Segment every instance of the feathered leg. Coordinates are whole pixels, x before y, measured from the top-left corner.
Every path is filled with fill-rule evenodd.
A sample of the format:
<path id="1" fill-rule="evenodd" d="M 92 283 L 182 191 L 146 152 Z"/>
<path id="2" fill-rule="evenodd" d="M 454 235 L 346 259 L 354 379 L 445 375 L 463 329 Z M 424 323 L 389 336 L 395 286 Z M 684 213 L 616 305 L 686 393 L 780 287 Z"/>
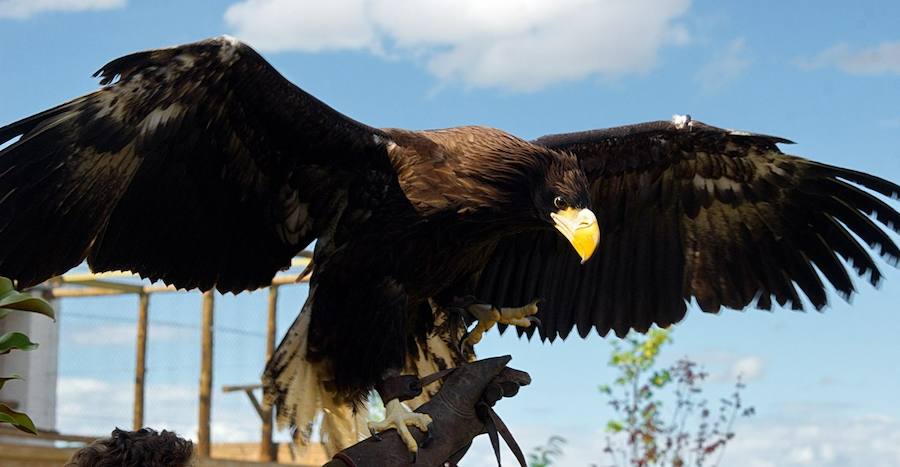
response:
<path id="1" fill-rule="evenodd" d="M 295 431 L 294 439 L 301 447 L 309 444 L 316 419 L 322 414 L 322 422 L 319 429 L 320 438 L 329 456 L 359 441 L 365 436 L 367 411 L 365 406 L 355 407 L 347 401 L 343 400 L 322 384 L 329 379 L 327 365 L 321 362 L 314 363 L 307 360 L 307 346 L 312 304 L 316 287 L 312 286 L 306 303 L 267 365 L 263 378 L 265 400 L 268 405 L 276 407 L 278 427 L 292 427 Z"/>

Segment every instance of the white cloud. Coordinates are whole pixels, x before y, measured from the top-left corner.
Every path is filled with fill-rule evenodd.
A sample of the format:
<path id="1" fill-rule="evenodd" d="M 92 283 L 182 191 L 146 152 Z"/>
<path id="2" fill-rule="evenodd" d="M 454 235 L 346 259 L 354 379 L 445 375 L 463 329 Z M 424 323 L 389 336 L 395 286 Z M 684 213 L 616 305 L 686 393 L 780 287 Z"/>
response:
<path id="1" fill-rule="evenodd" d="M 728 446 L 725 457 L 726 465 L 745 466 L 810 466 L 833 467 L 853 465 L 863 465 L 876 467 L 900 465 L 900 422 L 892 418 L 878 415 L 862 415 L 834 417 L 811 415 L 805 419 L 776 423 L 749 423 L 739 426 L 734 442 Z"/>
<path id="2" fill-rule="evenodd" d="M 740 377 L 743 382 L 758 380 L 763 375 L 763 361 L 761 358 L 754 356 L 747 356 L 739 359 L 732 364 L 730 374 L 733 381 Z"/>
<path id="3" fill-rule="evenodd" d="M 58 411 L 61 416 L 71 417 L 86 416 L 90 418 L 96 416 L 111 418 L 122 416 L 124 420 L 129 420 L 132 410 L 133 384 L 104 381 L 100 379 L 80 377 L 61 377 L 58 381 L 57 397 L 59 402 Z M 197 390 L 194 386 L 170 384 L 147 384 L 145 390 L 148 398 L 152 398 L 153 403 L 175 404 L 195 403 L 197 398 Z"/>
<path id="4" fill-rule="evenodd" d="M 835 67 L 846 73 L 857 75 L 900 75 L 900 41 L 886 41 L 875 46 L 853 50 L 848 44 L 839 44 L 825 50 L 813 59 L 799 60 L 798 65 L 806 69 L 813 69 L 825 67 Z"/>
<path id="5" fill-rule="evenodd" d="M 26 19 L 40 13 L 55 11 L 62 11 L 69 12 L 93 10 L 106 10 L 110 9 L 121 8 L 125 6 L 127 0 L 0 0 L 0 18 Z"/>
<path id="6" fill-rule="evenodd" d="M 136 341 L 136 324 L 107 324 L 73 332 L 69 336 L 75 344 L 104 346 L 109 345 L 134 345 Z M 150 323 L 147 336 L 149 342 L 169 342 L 173 341 L 195 339 L 197 331 L 167 324 L 156 324 Z"/>
<path id="7" fill-rule="evenodd" d="M 703 91 L 709 93 L 714 93 L 720 91 L 727 85 L 739 77 L 750 65 L 750 60 L 746 57 L 745 40 L 741 38 L 732 41 L 724 50 L 720 52 L 708 63 L 700 69 L 695 77 L 696 81 L 701 85 Z"/>
<path id="8" fill-rule="evenodd" d="M 900 465 L 900 421 L 880 415 L 820 415 L 832 412 L 817 406 L 804 413 L 786 420 L 740 420 L 735 427 L 736 437 L 727 445 L 721 464 L 731 467 L 801 467 L 805 466 L 834 467 L 856 466 L 889 467 Z M 543 445 L 550 436 L 557 435 L 566 438 L 567 442 L 562 448 L 563 456 L 557 460 L 559 465 L 607 465 L 609 460 L 603 449 L 606 445 L 606 432 L 602 430 L 582 430 L 568 431 L 545 425 L 510 426 L 526 455 L 536 446 Z M 460 465 L 467 467 L 488 467 L 496 464 L 487 436 L 480 436 Z M 504 465 L 516 463 L 505 447 L 501 447 Z"/>
<path id="9" fill-rule="evenodd" d="M 115 427 L 130 427 L 131 422 L 133 386 L 125 383 L 112 383 L 98 379 L 78 377 L 60 377 L 57 383 L 57 429 L 67 433 L 97 435 L 108 434 Z"/>
<path id="10" fill-rule="evenodd" d="M 61 377 L 58 382 L 58 424 L 57 429 L 66 433 L 97 435 L 108 434 L 114 427 L 131 428 L 133 385 L 129 382 L 112 382 L 94 378 L 72 377 Z M 197 427 L 196 417 L 198 396 L 196 386 L 181 384 L 148 384 L 145 389 L 146 415 L 146 425 L 156 429 L 172 430 L 187 438 L 196 439 Z M 259 436 L 259 420 L 243 394 L 224 394 L 218 391 L 213 398 L 213 409 L 211 427 L 213 442 L 256 441 Z"/>
<path id="11" fill-rule="evenodd" d="M 429 72 L 445 82 L 460 82 L 473 87 L 501 87 L 519 91 L 532 91 L 560 82 L 577 80 L 592 76 L 611 77 L 647 72 L 656 65 L 659 50 L 667 45 L 682 45 L 689 40 L 688 31 L 677 21 L 690 7 L 690 0 L 525 0 L 521 1 L 439 0 L 424 2 L 413 0 L 334 0 L 327 2 L 283 0 L 244 0 L 226 9 L 225 18 L 237 37 L 264 51 L 302 51 L 353 50 L 420 61 Z"/>
<path id="12" fill-rule="evenodd" d="M 709 373 L 708 382 L 734 384 L 739 376 L 744 383 L 761 379 L 764 372 L 764 361 L 761 357 L 753 355 L 742 355 L 722 350 L 712 350 L 702 353 L 693 358 L 703 369 Z"/>

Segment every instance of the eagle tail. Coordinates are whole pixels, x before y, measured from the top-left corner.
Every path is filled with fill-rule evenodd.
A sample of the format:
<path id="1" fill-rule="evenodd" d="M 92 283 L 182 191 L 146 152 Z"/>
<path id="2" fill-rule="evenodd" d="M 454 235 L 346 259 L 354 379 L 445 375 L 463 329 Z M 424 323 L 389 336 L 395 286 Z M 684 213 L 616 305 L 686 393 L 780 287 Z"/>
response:
<path id="1" fill-rule="evenodd" d="M 325 382 L 330 380 L 326 362 L 309 362 L 306 357 L 311 305 L 314 294 L 314 286 L 304 308 L 287 333 L 267 365 L 263 378 L 265 402 L 276 408 L 276 421 L 279 428 L 289 427 L 293 430 L 295 443 L 302 447 L 309 445 L 318 426 L 318 437 L 329 457 L 368 436 L 367 422 L 369 413 L 365 404 L 356 404 L 338 396 L 326 386 Z M 417 342 L 416 352 L 408 356 L 405 372 L 422 377 L 475 359 L 474 351 L 459 351 L 457 344 L 465 333 L 465 325 L 435 307 L 435 326 L 425 339 Z M 427 386 L 418 397 L 405 402 L 413 410 L 425 403 L 440 389 L 440 382 Z"/>

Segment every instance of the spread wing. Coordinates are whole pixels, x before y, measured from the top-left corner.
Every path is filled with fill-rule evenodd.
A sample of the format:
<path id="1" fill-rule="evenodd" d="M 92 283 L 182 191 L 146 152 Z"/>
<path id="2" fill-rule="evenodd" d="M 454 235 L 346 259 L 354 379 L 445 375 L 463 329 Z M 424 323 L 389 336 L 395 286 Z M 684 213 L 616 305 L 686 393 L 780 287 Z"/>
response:
<path id="1" fill-rule="evenodd" d="M 387 163 L 381 132 L 347 118 L 290 83 L 248 46 L 224 36 L 178 47 L 141 52 L 115 59 L 100 70 L 102 89 L 1 128 L 0 144 L 21 137 L 0 152 L 0 275 L 15 278 L 24 288 L 61 273 L 87 259 L 93 271 L 129 270 L 182 287 L 236 292 L 267 284 L 278 269 L 288 266 L 292 256 L 334 225 L 347 204 L 347 191 L 367 173 Z"/>
<path id="2" fill-rule="evenodd" d="M 480 279 L 480 297 L 504 304 L 521 304 L 540 297 L 541 338 L 566 337 L 574 327 L 583 338 L 592 328 L 605 335 L 610 329 L 622 337 L 630 329 L 643 331 L 654 324 L 665 326 L 681 320 L 692 298 L 706 312 L 749 307 L 770 309 L 773 302 L 796 309 L 804 308 L 804 299 L 817 310 L 827 304 L 826 282 L 847 299 L 855 292 L 848 269 L 877 285 L 882 277 L 866 246 L 896 265 L 900 250 L 876 221 L 897 232 L 900 227 L 900 215 L 869 190 L 897 199 L 900 194 L 900 186 L 874 176 L 781 153 L 776 144 L 791 142 L 775 137 L 721 129 L 686 119 L 679 122 L 655 122 L 611 129 L 540 137 L 535 143 L 574 153 L 580 159 L 591 184 L 592 201 L 602 234 L 595 256 L 582 267 L 569 246 L 554 232 L 529 233 L 501 242 Z"/>

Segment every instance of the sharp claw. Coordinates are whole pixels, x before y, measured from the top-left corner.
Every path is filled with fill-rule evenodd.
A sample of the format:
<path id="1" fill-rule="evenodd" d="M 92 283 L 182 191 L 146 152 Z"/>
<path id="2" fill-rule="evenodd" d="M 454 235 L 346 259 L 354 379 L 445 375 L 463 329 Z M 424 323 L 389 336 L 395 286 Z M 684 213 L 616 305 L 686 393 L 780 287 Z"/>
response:
<path id="1" fill-rule="evenodd" d="M 466 332 L 459 341 L 458 343 L 457 350 L 459 351 L 460 355 L 464 355 L 468 339 L 471 333 L 467 330 Z"/>
<path id="2" fill-rule="evenodd" d="M 381 435 L 378 431 L 374 430 L 372 426 L 368 427 L 370 434 L 371 438 L 375 441 L 379 442 L 383 440 L 382 439 Z"/>
<path id="3" fill-rule="evenodd" d="M 531 325 L 537 327 L 541 326 L 542 324 L 541 320 L 538 317 L 534 316 L 529 316 L 525 318 L 532 323 L 531 324 Z"/>
<path id="4" fill-rule="evenodd" d="M 410 452 L 411 456 L 410 464 L 415 464 L 417 459 L 417 453 L 416 451 L 412 451 Z"/>
<path id="5" fill-rule="evenodd" d="M 427 425 L 426 430 L 426 436 L 420 445 L 421 448 L 426 448 L 434 440 L 433 431 L 433 427 L 434 425 L 433 422 Z"/>
<path id="6" fill-rule="evenodd" d="M 468 345 L 474 346 L 478 342 L 471 342 L 473 337 L 479 330 L 478 323 L 471 330 L 467 330 L 465 334 L 460 342 L 460 349 L 463 350 Z"/>

